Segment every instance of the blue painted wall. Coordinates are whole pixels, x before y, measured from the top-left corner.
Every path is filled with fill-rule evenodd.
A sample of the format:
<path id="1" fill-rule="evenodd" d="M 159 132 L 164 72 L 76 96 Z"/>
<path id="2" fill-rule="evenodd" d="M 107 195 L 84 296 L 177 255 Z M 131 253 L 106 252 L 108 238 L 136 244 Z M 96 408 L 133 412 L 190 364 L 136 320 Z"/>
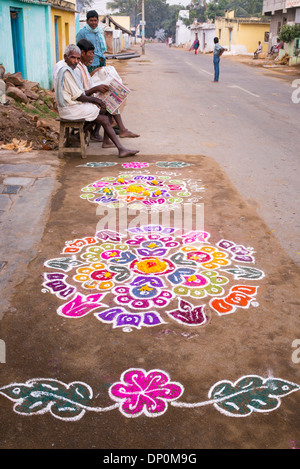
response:
<path id="1" fill-rule="evenodd" d="M 24 74 L 23 78 L 32 81 L 38 81 L 43 88 L 51 88 L 52 84 L 52 72 L 53 66 L 52 47 L 51 22 L 51 6 L 38 2 L 32 3 L 24 1 L 10 0 L 0 0 L 0 61 L 4 66 L 7 73 L 15 73 L 15 68 L 11 26 L 10 9 L 11 7 L 20 9 L 21 34 L 23 41 L 22 46 L 24 62 Z"/>

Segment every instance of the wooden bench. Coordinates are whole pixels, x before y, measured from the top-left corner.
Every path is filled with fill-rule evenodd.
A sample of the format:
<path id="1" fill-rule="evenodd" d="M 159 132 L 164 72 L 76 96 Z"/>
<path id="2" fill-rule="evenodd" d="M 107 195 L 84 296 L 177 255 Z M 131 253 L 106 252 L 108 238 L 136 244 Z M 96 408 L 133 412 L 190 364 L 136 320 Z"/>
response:
<path id="1" fill-rule="evenodd" d="M 263 59 L 267 58 L 267 54 L 268 56 L 267 52 L 259 52 L 257 56 L 258 57 L 254 57 L 255 60 L 255 58 L 257 59 Z"/>
<path id="2" fill-rule="evenodd" d="M 60 118 L 56 119 L 60 122 L 59 141 L 58 157 L 63 158 L 65 153 L 80 153 L 82 158 L 87 158 L 86 149 L 89 144 L 89 137 L 85 137 L 84 127 L 85 119 L 77 120 L 67 120 Z M 79 137 L 80 147 L 72 146 L 70 134 L 71 130 L 79 130 Z"/>

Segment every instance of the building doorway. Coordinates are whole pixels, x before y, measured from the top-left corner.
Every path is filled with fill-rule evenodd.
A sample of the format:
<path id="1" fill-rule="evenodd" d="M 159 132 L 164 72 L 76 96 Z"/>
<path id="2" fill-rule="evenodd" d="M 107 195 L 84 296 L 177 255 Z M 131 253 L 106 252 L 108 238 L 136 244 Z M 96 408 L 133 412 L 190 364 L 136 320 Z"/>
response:
<path id="1" fill-rule="evenodd" d="M 229 28 L 229 51 L 231 51 L 232 37 L 232 28 Z"/>
<path id="2" fill-rule="evenodd" d="M 21 8 L 15 8 L 11 7 L 10 10 L 11 25 L 12 37 L 13 48 L 14 60 L 15 73 L 17 72 L 21 72 L 23 78 L 25 78 L 24 56 L 23 53 L 23 34 L 22 29 L 23 13 Z"/>
<path id="3" fill-rule="evenodd" d="M 54 20 L 55 38 L 55 55 L 56 61 L 57 63 L 60 59 L 60 51 L 59 38 L 60 34 L 59 33 L 60 21 L 60 17 L 58 16 L 54 16 Z"/>

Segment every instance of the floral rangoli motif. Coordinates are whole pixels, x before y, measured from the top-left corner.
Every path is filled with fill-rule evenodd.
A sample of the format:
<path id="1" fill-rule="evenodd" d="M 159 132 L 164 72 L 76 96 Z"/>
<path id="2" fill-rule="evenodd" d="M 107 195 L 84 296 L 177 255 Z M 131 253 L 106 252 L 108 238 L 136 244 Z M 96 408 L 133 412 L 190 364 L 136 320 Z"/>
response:
<path id="1" fill-rule="evenodd" d="M 197 197 L 192 197 L 191 189 L 199 193 L 204 191 L 204 186 L 188 180 L 177 179 L 161 174 L 159 175 L 128 173 L 121 174 L 117 177 L 104 177 L 82 188 L 81 198 L 100 205 L 104 205 L 112 208 L 127 207 L 143 209 L 156 209 L 160 210 L 165 209 L 169 209 L 184 202 L 195 203 L 200 201 L 202 195 L 197 195 Z"/>
<path id="2" fill-rule="evenodd" d="M 167 372 L 159 369 L 153 369 L 148 372 L 139 368 L 130 368 L 121 374 L 120 380 L 112 384 L 108 390 L 109 396 L 114 403 L 106 407 L 97 407 L 93 402 L 94 398 L 92 388 L 85 383 L 79 381 L 66 384 L 58 380 L 38 378 L 29 380 L 24 383 L 13 383 L 0 387 L 0 394 L 14 402 L 14 412 L 23 416 L 41 415 L 48 412 L 55 418 L 66 421 L 79 421 L 88 411 L 101 414 L 118 409 L 125 418 L 136 418 L 142 415 L 153 418 L 162 416 L 168 409 L 169 405 L 181 409 L 188 408 L 192 409 L 211 405 L 218 411 L 226 417 L 248 417 L 253 413 L 268 413 L 276 410 L 280 407 L 282 398 L 294 392 L 300 390 L 300 386 L 292 382 L 276 378 L 265 378 L 255 375 L 246 375 L 233 382 L 226 380 L 219 381 L 209 389 L 208 400 L 197 402 L 182 402 L 181 399 L 185 389 L 182 384 L 172 380 Z"/>
<path id="3" fill-rule="evenodd" d="M 59 257 L 45 261 L 45 267 L 53 269 L 44 273 L 43 291 L 49 291 L 65 303 L 58 308 L 57 313 L 62 316 L 70 318 L 80 318 L 92 312 L 96 319 L 103 323 L 110 324 L 115 328 L 121 327 L 126 332 L 159 325 L 173 320 L 185 326 L 205 326 L 213 315 L 222 316 L 254 306 L 259 286 L 251 285 L 249 281 L 263 279 L 264 273 L 253 266 L 255 262 L 253 249 L 235 245 L 233 241 L 223 240 L 214 246 L 209 243 L 210 234 L 203 231 L 191 232 L 178 236 L 175 229 L 158 225 L 149 225 L 128 229 L 126 235 L 109 230 L 103 230 L 92 236 L 67 242 L 61 254 L 72 257 Z M 236 266 L 236 262 L 251 263 L 251 268 L 244 266 Z"/>

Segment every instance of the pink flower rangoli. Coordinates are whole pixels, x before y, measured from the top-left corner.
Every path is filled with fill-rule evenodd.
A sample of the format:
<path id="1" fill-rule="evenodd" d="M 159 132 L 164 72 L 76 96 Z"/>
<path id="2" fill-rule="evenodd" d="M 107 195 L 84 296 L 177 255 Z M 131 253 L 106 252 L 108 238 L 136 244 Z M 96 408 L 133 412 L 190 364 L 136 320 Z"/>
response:
<path id="1" fill-rule="evenodd" d="M 148 373 L 142 369 L 131 368 L 125 371 L 121 376 L 121 381 L 112 385 L 109 390 L 110 397 L 114 400 L 120 403 L 119 409 L 124 416 L 129 417 L 137 417 L 143 414 L 149 417 L 156 417 L 165 413 L 168 407 L 168 402 L 176 400 L 183 394 L 184 388 L 180 383 L 175 382 L 171 382 L 168 374 L 160 370 L 152 370 Z"/>

